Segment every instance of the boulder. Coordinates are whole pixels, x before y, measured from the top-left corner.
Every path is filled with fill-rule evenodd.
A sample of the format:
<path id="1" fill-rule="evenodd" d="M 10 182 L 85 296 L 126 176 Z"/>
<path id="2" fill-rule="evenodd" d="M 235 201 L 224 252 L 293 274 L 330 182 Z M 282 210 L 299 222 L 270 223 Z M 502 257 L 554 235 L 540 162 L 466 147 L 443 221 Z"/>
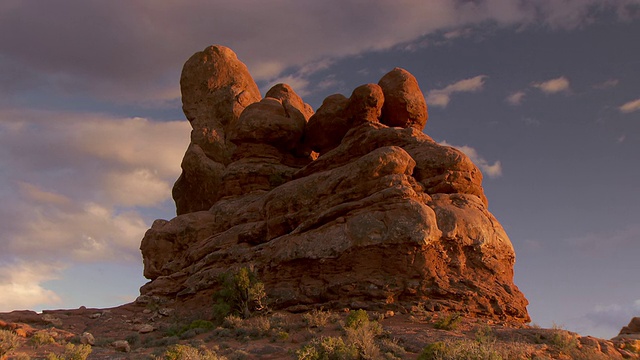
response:
<path id="1" fill-rule="evenodd" d="M 386 125 L 393 127 L 413 127 L 419 130 L 423 129 L 428 119 L 427 106 L 424 96 L 414 76 L 407 71 L 401 68 L 395 68 L 382 77 L 378 84 L 381 88 L 383 92 L 385 100 L 384 106 L 382 110 L 381 122 Z"/>
<path id="2" fill-rule="evenodd" d="M 220 168 L 229 163 L 235 147 L 227 138 L 228 125 L 237 120 L 247 106 L 260 100 L 261 96 L 258 88 L 247 68 L 231 49 L 221 46 L 210 46 L 202 51 L 194 54 L 184 65 L 180 80 L 182 95 L 183 110 L 192 127 L 191 142 L 183 162 L 183 172 L 174 186 L 172 194 L 177 206 L 177 214 L 181 214 L 208 209 L 216 199 L 216 190 L 220 177 L 210 173 L 220 173 Z M 184 164 L 185 160 L 191 163 Z M 201 185 L 204 179 L 205 186 Z"/>

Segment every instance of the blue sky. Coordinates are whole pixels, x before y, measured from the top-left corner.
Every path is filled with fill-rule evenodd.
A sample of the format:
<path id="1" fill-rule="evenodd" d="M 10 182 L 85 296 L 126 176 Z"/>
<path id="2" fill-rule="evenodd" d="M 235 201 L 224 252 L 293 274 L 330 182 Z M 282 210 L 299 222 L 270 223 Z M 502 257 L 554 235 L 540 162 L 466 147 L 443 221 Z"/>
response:
<path id="1" fill-rule="evenodd" d="M 231 47 L 248 66 L 263 93 L 273 84 L 286 81 L 316 109 L 324 97 L 337 92 L 348 96 L 357 85 L 377 82 L 384 73 L 399 65 L 415 75 L 426 97 L 430 115 L 425 132 L 439 142 L 462 148 L 482 170 L 490 210 L 501 222 L 513 242 L 517 256 L 515 281 L 529 300 L 533 322 L 546 327 L 555 323 L 583 334 L 611 337 L 634 316 L 640 316 L 640 265 L 640 167 L 640 0 L 544 0 L 322 1 L 198 1 L 164 2 L 136 0 L 126 2 L 5 0 L 0 5 L 0 263 L 0 310 L 114 306 L 134 299 L 144 281 L 138 247 L 144 232 L 156 218 L 172 218 L 175 212 L 169 189 L 180 174 L 179 164 L 188 143 L 190 127 L 182 114 L 178 82 L 182 65 L 190 55 L 213 43 Z"/>

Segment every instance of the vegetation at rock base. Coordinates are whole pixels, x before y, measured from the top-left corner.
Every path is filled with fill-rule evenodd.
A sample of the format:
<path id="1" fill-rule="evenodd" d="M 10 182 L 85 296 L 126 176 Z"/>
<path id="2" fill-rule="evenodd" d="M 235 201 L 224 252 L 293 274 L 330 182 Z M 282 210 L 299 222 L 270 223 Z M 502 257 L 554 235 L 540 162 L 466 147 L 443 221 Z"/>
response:
<path id="1" fill-rule="evenodd" d="M 232 314 L 237 315 L 245 319 L 250 317 L 254 313 L 266 310 L 266 294 L 264 285 L 258 278 L 256 273 L 251 269 L 247 267 L 241 267 L 236 271 L 230 272 L 226 272 L 220 275 L 219 281 L 222 287 L 214 296 L 215 303 L 213 307 L 214 315 L 218 321 L 222 321 L 227 315 Z"/>
<path id="2" fill-rule="evenodd" d="M 379 343 L 384 343 L 377 338 L 383 333 L 382 327 L 379 322 L 370 320 L 367 312 L 361 309 L 353 311 L 350 311 L 345 320 L 343 328 L 344 335 L 339 337 L 318 337 L 313 339 L 307 344 L 295 352 L 298 359 L 309 359 L 313 360 L 318 359 L 382 359 L 382 353 Z M 384 358 L 396 358 L 392 355 L 393 350 L 398 350 L 398 346 L 385 340 L 384 345 L 385 349 L 391 349 L 389 355 Z"/>

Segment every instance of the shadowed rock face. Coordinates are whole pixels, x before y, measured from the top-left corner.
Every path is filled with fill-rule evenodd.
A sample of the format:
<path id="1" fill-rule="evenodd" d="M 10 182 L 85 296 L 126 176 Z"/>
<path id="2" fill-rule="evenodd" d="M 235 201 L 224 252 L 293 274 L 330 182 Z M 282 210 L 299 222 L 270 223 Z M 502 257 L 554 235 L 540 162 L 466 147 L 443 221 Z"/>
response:
<path id="1" fill-rule="evenodd" d="M 528 321 L 527 300 L 513 283 L 514 249 L 498 221 L 488 212 L 480 171 L 461 151 L 438 144 L 422 132 L 427 120 L 427 107 L 416 79 L 404 69 L 395 68 L 377 83 L 358 86 L 348 99 L 341 95 L 328 96 L 316 113 L 287 85 L 275 85 L 262 100 L 252 79 L 232 50 L 216 45 L 192 56 L 184 66 L 181 82 L 185 114 L 193 126 L 192 140 L 182 163 L 183 172 L 172 190 L 179 215 L 170 221 L 157 220 L 147 232 L 141 244 L 145 277 L 152 280 L 141 288 L 142 295 L 172 298 L 194 298 L 208 296 L 218 288 L 218 275 L 234 267 L 251 266 L 259 273 L 274 308 L 303 309 L 316 306 L 376 309 L 403 309 L 420 302 L 428 309 L 453 311 L 508 320 Z"/>

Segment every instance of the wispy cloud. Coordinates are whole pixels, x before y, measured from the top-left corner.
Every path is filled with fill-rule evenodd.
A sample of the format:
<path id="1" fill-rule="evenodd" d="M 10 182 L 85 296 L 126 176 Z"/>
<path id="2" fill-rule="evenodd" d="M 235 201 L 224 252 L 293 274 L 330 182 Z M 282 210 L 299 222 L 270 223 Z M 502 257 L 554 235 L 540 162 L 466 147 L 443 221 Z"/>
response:
<path id="1" fill-rule="evenodd" d="M 449 103 L 453 94 L 465 92 L 476 92 L 482 90 L 487 76 L 485 75 L 479 75 L 474 77 L 461 80 L 447 86 L 443 88 L 429 91 L 426 97 L 427 104 L 430 106 L 446 107 Z"/>
<path id="2" fill-rule="evenodd" d="M 626 103 L 625 103 L 618 108 L 620 112 L 625 113 L 629 113 L 634 112 L 640 110 L 640 98 L 638 98 L 638 99 L 630 101 Z"/>
<path id="3" fill-rule="evenodd" d="M 547 94 L 553 94 L 561 92 L 566 92 L 570 90 L 570 81 L 564 76 L 560 77 L 541 82 L 537 82 L 532 84 L 533 87 L 537 88 L 543 92 Z"/>
<path id="4" fill-rule="evenodd" d="M 600 83 L 595 84 L 592 86 L 593 88 L 602 90 L 609 89 L 615 87 L 619 84 L 619 80 L 617 79 L 609 79 Z"/>
<path id="5" fill-rule="evenodd" d="M 445 146 L 450 146 L 455 148 L 461 151 L 469 157 L 480 169 L 483 173 L 491 178 L 496 178 L 502 176 L 502 167 L 500 161 L 496 161 L 491 164 L 484 157 L 479 154 L 475 148 L 466 145 L 462 146 L 452 145 L 444 140 L 438 143 Z"/>
<path id="6" fill-rule="evenodd" d="M 520 105 L 523 101 L 526 94 L 524 91 L 520 90 L 510 94 L 505 100 L 510 104 L 516 106 L 516 105 Z"/>

